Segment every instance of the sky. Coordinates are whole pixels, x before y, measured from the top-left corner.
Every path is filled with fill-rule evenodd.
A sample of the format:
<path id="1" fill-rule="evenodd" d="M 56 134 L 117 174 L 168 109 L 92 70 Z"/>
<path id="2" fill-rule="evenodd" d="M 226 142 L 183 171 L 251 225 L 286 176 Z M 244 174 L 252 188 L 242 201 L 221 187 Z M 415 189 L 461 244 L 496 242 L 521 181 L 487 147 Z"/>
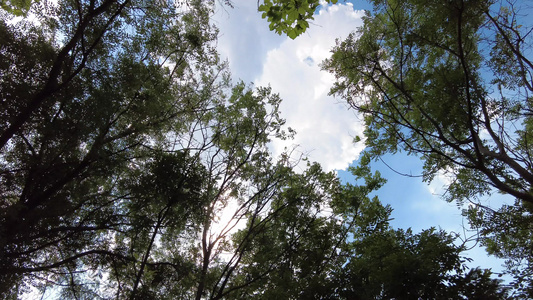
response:
<path id="1" fill-rule="evenodd" d="M 283 99 L 280 109 L 281 115 L 296 132 L 294 140 L 274 142 L 271 147 L 275 155 L 280 153 L 287 147 L 307 155 L 311 161 L 319 162 L 325 170 L 336 171 L 343 182 L 353 182 L 353 178 L 346 170 L 350 165 L 355 164 L 364 146 L 362 142 L 353 144 L 354 136 L 362 136 L 363 128 L 361 118 L 340 99 L 327 95 L 334 81 L 333 75 L 320 70 L 320 62 L 329 57 L 336 40 L 344 38 L 362 24 L 363 9 L 371 9 L 370 5 L 364 1 L 358 0 L 353 3 L 340 1 L 335 5 L 324 5 L 319 8 L 310 27 L 305 33 L 294 40 L 269 31 L 268 24 L 257 10 L 257 1 L 233 0 L 234 8 L 219 6 L 213 20 L 220 32 L 217 46 L 220 54 L 227 59 L 234 79 L 259 86 L 268 86 Z M 455 232 L 465 238 L 472 234 L 463 230 L 468 222 L 462 218 L 460 208 L 454 203 L 448 203 L 441 199 L 446 181 L 445 177 L 438 177 L 430 184 L 422 182 L 421 178 L 401 176 L 394 171 L 416 175 L 421 173 L 423 163 L 417 158 L 400 153 L 383 157 L 383 161 L 373 163 L 372 168 L 379 171 L 388 181 L 383 188 L 376 193 L 384 204 L 390 204 L 394 210 L 391 224 L 396 228 L 412 228 L 414 232 L 433 227 Z M 503 261 L 487 255 L 483 248 L 475 247 L 465 254 L 474 260 L 468 265 L 475 267 L 492 268 L 493 272 L 501 272 Z M 498 197 L 486 201 L 501 201 Z"/>

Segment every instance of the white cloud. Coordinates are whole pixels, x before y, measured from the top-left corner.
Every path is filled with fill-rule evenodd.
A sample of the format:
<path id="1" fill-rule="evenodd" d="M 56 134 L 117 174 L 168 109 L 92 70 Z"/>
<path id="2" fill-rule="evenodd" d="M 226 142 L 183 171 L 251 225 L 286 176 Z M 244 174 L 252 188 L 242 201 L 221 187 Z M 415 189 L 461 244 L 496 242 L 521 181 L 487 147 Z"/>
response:
<path id="1" fill-rule="evenodd" d="M 291 148 L 298 144 L 298 151 L 309 154 L 310 160 L 319 162 L 326 170 L 345 169 L 352 161 L 356 159 L 363 148 L 363 143 L 353 144 L 353 138 L 357 135 L 362 136 L 362 126 L 358 117 L 337 99 L 327 95 L 334 81 L 334 76 L 320 69 L 320 63 L 329 56 L 337 38 L 344 38 L 361 24 L 362 11 L 355 11 L 350 3 L 322 7 L 307 31 L 295 40 L 280 36 L 268 31 L 268 23 L 261 19 L 254 1 L 235 2 L 236 8 L 219 14 L 216 24 L 220 27 L 219 51 L 229 59 L 231 72 L 246 81 L 253 81 L 258 86 L 271 86 L 274 92 L 279 93 L 283 101 L 280 108 L 282 117 L 287 120 L 287 124 L 297 132 L 294 140 L 273 143 L 272 148 L 277 155 L 286 147 Z"/>
<path id="2" fill-rule="evenodd" d="M 438 197 L 443 197 L 447 192 L 447 190 L 450 185 L 453 181 L 454 176 L 453 171 L 451 169 L 444 171 L 442 170 L 437 172 L 437 173 L 431 182 L 427 184 L 428 191 L 433 195 L 440 196 Z"/>
<path id="3" fill-rule="evenodd" d="M 223 5 L 217 5 L 215 16 L 212 19 L 214 24 L 218 27 L 220 31 L 218 39 L 217 49 L 221 55 L 229 60 L 230 68 L 235 79 L 241 79 L 247 82 L 251 82 L 261 74 L 266 54 L 269 50 L 279 46 L 286 38 L 269 31 L 268 23 L 261 18 L 261 14 L 257 10 L 257 2 L 243 0 L 239 1 L 233 1 L 234 9 Z"/>

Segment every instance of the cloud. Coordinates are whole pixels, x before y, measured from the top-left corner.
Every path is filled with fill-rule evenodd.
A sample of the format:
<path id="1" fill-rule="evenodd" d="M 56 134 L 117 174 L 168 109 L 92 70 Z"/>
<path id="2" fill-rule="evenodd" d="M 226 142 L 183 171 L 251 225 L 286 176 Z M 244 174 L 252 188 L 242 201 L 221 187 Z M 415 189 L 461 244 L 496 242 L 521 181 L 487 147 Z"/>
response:
<path id="1" fill-rule="evenodd" d="M 234 8 L 230 8 L 217 2 L 216 12 L 212 19 L 213 24 L 219 28 L 219 32 L 217 49 L 221 55 L 229 61 L 230 68 L 235 79 L 240 79 L 246 82 L 251 82 L 261 74 L 268 50 L 278 47 L 286 38 L 278 35 L 270 31 L 267 21 L 261 18 L 261 14 L 257 10 L 257 2 L 244 0 L 242 1 L 233 1 Z"/>
<path id="2" fill-rule="evenodd" d="M 335 99 L 327 95 L 334 81 L 334 76 L 320 69 L 320 63 L 329 56 L 337 38 L 342 39 L 362 24 L 363 11 L 355 11 L 351 3 L 326 6 L 322 6 L 307 32 L 293 40 L 268 31 L 268 23 L 262 20 L 255 3 L 249 1 L 236 3 L 236 10 L 224 12 L 215 24 L 220 27 L 219 48 L 220 52 L 227 57 L 233 74 L 245 81 L 253 81 L 258 86 L 271 86 L 274 92 L 279 93 L 283 101 L 280 108 L 282 117 L 286 119 L 287 125 L 297 132 L 294 140 L 273 142 L 272 147 L 275 155 L 281 153 L 286 146 L 290 149 L 296 144 L 299 151 L 309 155 L 311 161 L 318 161 L 326 170 L 345 169 L 357 158 L 364 147 L 363 143 L 353 144 L 353 137 L 362 135 L 363 127 L 358 117 L 343 104 L 341 99 Z"/>
<path id="3" fill-rule="evenodd" d="M 446 171 L 442 170 L 437 172 L 432 181 L 427 184 L 427 188 L 430 193 L 437 196 L 442 197 L 447 193 L 447 190 L 450 185 L 453 181 L 453 172 L 452 170 L 448 170 Z"/>

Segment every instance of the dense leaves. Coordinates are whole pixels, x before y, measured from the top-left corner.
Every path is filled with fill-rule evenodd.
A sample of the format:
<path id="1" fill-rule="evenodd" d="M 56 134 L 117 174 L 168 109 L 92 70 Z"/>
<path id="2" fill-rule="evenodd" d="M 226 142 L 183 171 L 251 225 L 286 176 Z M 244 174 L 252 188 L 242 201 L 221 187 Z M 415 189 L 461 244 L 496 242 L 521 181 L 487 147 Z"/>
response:
<path id="1" fill-rule="evenodd" d="M 504 293 L 486 270 L 466 272 L 460 253 L 464 248 L 454 245 L 454 237 L 431 229 L 418 234 L 389 227 L 390 209 L 369 196 L 385 182 L 365 166 L 352 170 L 363 182 L 359 185 L 342 185 L 333 173 L 324 172 L 318 164 L 295 167 L 306 158 L 283 154 L 274 158 L 267 147 L 270 140 L 290 138 L 293 132 L 286 128 L 278 110 L 281 100 L 271 89 L 232 83 L 214 48 L 217 31 L 209 23 L 213 2 L 198 1 L 81 1 L 61 0 L 56 3 L 32 3 L 31 18 L 15 19 L 10 9 L 0 15 L 0 265 L 0 298 L 13 299 L 33 293 L 64 299 L 340 299 L 394 297 L 398 299 L 440 297 L 448 287 L 450 297 L 471 293 L 481 295 Z M 277 18 L 291 27 L 300 16 Z M 298 9 L 305 2 L 286 2 L 288 10 Z M 307 10 L 300 13 L 309 18 Z"/>
<path id="2" fill-rule="evenodd" d="M 27 14 L 28 10 L 29 10 L 31 5 L 31 1 L 29 0 L 17 0 L 13 1 L 5 0 L 1 0 L 0 5 L 1 8 L 15 15 L 19 16 Z"/>
<path id="3" fill-rule="evenodd" d="M 332 57 L 324 63 L 324 68 L 336 74 L 337 81 L 331 93 L 343 97 L 351 106 L 365 115 L 366 161 L 384 154 L 402 151 L 420 156 L 424 162 L 424 179 L 429 182 L 438 175 L 445 175 L 452 180 L 444 196 L 450 201 L 472 202 L 472 210 L 468 213 L 474 225 L 481 230 L 481 239 L 491 253 L 509 260 L 510 272 L 517 276 L 517 282 L 530 281 L 531 273 L 530 251 L 525 249 L 531 249 L 529 207 L 533 201 L 533 162 L 531 158 L 531 101 L 533 65 L 528 55 L 531 44 L 530 30 L 520 17 L 519 9 L 512 4 L 489 1 L 391 1 L 373 1 L 375 10 L 364 17 L 364 26 L 336 46 Z M 497 212 L 478 203 L 477 198 L 497 191 L 518 199 L 515 205 L 504 206 Z M 524 288 L 521 282 L 515 287 Z M 525 258 L 529 263 L 520 263 Z"/>
<path id="4" fill-rule="evenodd" d="M 166 269 L 148 259 L 163 232 L 179 231 L 204 217 L 203 208 L 210 199 L 205 197 L 207 170 L 199 160 L 200 154 L 188 151 L 175 139 L 200 121 L 206 132 L 217 115 L 207 114 L 216 108 L 224 114 L 224 93 L 228 92 L 217 56 L 210 46 L 216 32 L 208 25 L 210 7 L 194 1 L 181 8 L 179 3 L 93 1 L 89 2 L 61 1 L 55 6 L 35 6 L 37 24 L 26 20 L 14 22 L 8 14 L 3 14 L 1 24 L 1 126 L 1 227 L 1 297 L 15 296 L 25 282 L 46 289 L 48 285 L 65 286 L 62 292 L 66 297 L 93 297 L 107 280 L 99 280 L 100 276 L 118 276 L 119 284 L 107 292 L 134 298 L 144 290 L 138 291 L 148 267 Z"/>
<path id="5" fill-rule="evenodd" d="M 269 26 L 270 30 L 280 34 L 284 33 L 292 39 L 294 39 L 309 28 L 309 21 L 313 19 L 313 15 L 320 4 L 318 0 L 264 0 L 262 4 L 257 8 L 262 13 L 262 18 L 266 19 L 270 24 Z M 324 2 L 336 4 L 338 0 L 328 0 Z"/>

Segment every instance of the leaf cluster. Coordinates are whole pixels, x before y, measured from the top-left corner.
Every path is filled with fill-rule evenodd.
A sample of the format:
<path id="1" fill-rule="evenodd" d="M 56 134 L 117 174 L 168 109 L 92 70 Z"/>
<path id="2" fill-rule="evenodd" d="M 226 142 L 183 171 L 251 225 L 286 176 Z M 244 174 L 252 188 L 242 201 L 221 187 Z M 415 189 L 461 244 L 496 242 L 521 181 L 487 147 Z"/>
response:
<path id="1" fill-rule="evenodd" d="M 262 4 L 258 7 L 258 11 L 262 12 L 262 18 L 268 20 L 270 30 L 280 34 L 284 33 L 292 39 L 294 39 L 309 28 L 309 20 L 314 20 L 313 16 L 316 10 L 320 5 L 318 0 L 264 0 Z M 327 3 L 335 4 L 338 0 L 328 0 Z"/>

